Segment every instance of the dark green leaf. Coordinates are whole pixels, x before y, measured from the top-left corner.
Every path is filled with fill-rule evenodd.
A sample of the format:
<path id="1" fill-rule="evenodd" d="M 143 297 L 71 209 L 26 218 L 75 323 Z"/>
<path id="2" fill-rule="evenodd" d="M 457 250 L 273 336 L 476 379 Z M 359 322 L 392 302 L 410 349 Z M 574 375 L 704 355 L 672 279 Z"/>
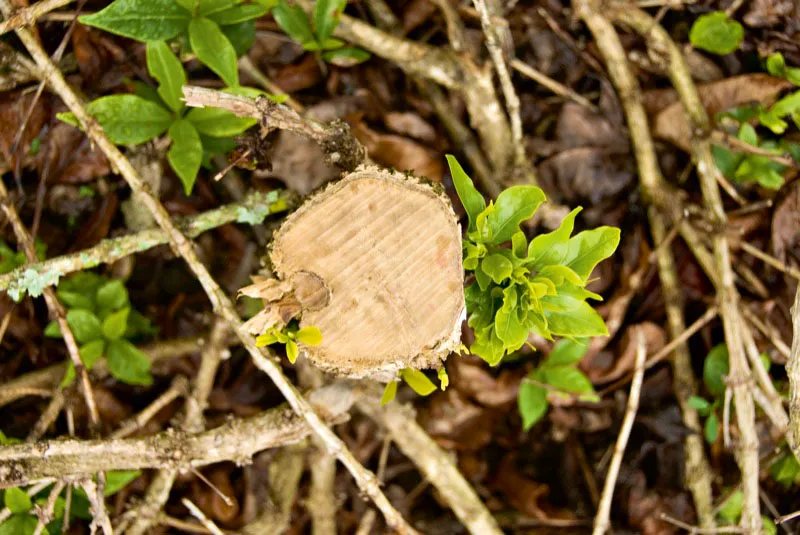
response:
<path id="1" fill-rule="evenodd" d="M 380 406 L 384 406 L 391 402 L 396 396 L 398 385 L 398 381 L 392 381 L 386 385 L 380 401 Z"/>
<path id="2" fill-rule="evenodd" d="M 134 145 L 145 142 L 163 133 L 169 126 L 173 119 L 172 114 L 157 104 L 138 96 L 130 94 L 105 96 L 93 101 L 87 105 L 87 112 L 97 120 L 113 143 L 118 144 Z"/>
<path id="3" fill-rule="evenodd" d="M 347 68 L 360 64 L 370 59 L 371 55 L 370 53 L 362 49 L 354 47 L 345 47 L 324 52 L 322 56 L 325 61 L 338 67 Z"/>
<path id="4" fill-rule="evenodd" d="M 185 30 L 190 18 L 190 13 L 171 0 L 116 0 L 101 11 L 90 15 L 83 15 L 78 18 L 81 23 L 96 27 L 112 33 L 145 42 L 171 39 Z"/>
<path id="5" fill-rule="evenodd" d="M 221 11 L 209 16 L 209 18 L 221 26 L 237 24 L 261 17 L 269 11 L 266 7 L 256 4 L 248 4 L 246 5 L 240 5 Z"/>
<path id="6" fill-rule="evenodd" d="M 722 523 L 730 525 L 738 523 L 742 513 L 743 501 L 743 493 L 741 490 L 737 490 L 730 495 L 723 503 L 719 509 L 717 515 Z"/>
<path id="7" fill-rule="evenodd" d="M 689 38 L 693 46 L 709 52 L 722 55 L 731 53 L 738 49 L 744 37 L 744 29 L 737 21 L 731 20 L 725 12 L 719 11 L 701 15 L 694 23 L 690 31 Z"/>
<path id="8" fill-rule="evenodd" d="M 608 332 L 602 318 L 588 303 L 569 296 L 557 295 L 555 296 L 545 296 L 540 299 L 549 330 L 554 335 L 569 337 L 607 336 Z"/>
<path id="9" fill-rule="evenodd" d="M 58 323 L 55 321 L 50 321 L 44 330 L 44 336 L 51 338 L 62 338 L 62 334 L 59 327 Z"/>
<path id="10" fill-rule="evenodd" d="M 198 0 L 198 12 L 199 16 L 204 17 L 217 13 L 225 11 L 237 5 L 242 0 Z"/>
<path id="11" fill-rule="evenodd" d="M 221 138 L 233 136 L 241 134 L 249 128 L 257 124 L 257 119 L 245 117 L 243 118 L 237 117 L 229 111 L 216 108 L 206 107 L 208 108 L 195 108 L 189 111 L 186 117 L 195 127 L 199 133 L 213 137 Z"/>
<path id="12" fill-rule="evenodd" d="M 472 231 L 476 229 L 476 223 L 478 215 L 486 209 L 486 202 L 482 195 L 478 192 L 469 176 L 464 171 L 459 163 L 453 155 L 448 154 L 446 157 L 455 188 L 459 198 L 467 213 L 469 221 L 468 231 Z"/>
<path id="13" fill-rule="evenodd" d="M 80 309 L 72 309 L 67 312 L 66 319 L 78 343 L 83 344 L 103 337 L 100 320 L 94 314 L 86 310 Z"/>
<path id="14" fill-rule="evenodd" d="M 494 205 L 495 209 L 487 216 L 487 221 L 491 229 L 491 243 L 500 244 L 509 241 L 515 232 L 519 232 L 519 224 L 523 221 L 529 219 L 540 205 L 545 201 L 545 196 L 541 189 L 533 186 L 513 186 L 500 193 Z"/>
<path id="15" fill-rule="evenodd" d="M 706 440 L 709 444 L 713 444 L 716 440 L 719 430 L 719 422 L 716 413 L 711 412 L 706 420 L 704 427 L 704 435 Z"/>
<path id="16" fill-rule="evenodd" d="M 777 527 L 775 523 L 771 518 L 765 515 L 761 515 L 762 529 L 761 531 L 762 535 L 777 535 L 778 531 Z"/>
<path id="17" fill-rule="evenodd" d="M 67 368 L 63 377 L 59 385 L 61 388 L 65 388 L 72 384 L 74 380 L 76 375 L 76 371 L 74 365 L 72 361 L 67 361 Z"/>
<path id="18" fill-rule="evenodd" d="M 65 288 L 59 288 L 57 294 L 60 300 L 70 309 L 82 309 L 92 311 L 96 308 L 95 305 L 94 295 L 91 293 L 87 293 L 72 291 Z"/>
<path id="19" fill-rule="evenodd" d="M 104 489 L 104 496 L 108 497 L 114 495 L 136 479 L 141 475 L 141 470 L 127 470 L 123 471 L 117 470 L 113 470 L 106 473 L 106 485 Z"/>
<path id="20" fill-rule="evenodd" d="M 579 363 L 588 350 L 588 346 L 586 343 L 582 344 L 564 338 L 556 343 L 544 364 L 545 367 L 571 365 Z"/>
<path id="21" fill-rule="evenodd" d="M 183 119 L 174 122 L 170 128 L 168 134 L 172 142 L 167 155 L 169 163 L 180 179 L 186 195 L 190 195 L 202 162 L 203 149 L 198 132 L 190 121 Z"/>
<path id="22" fill-rule="evenodd" d="M 116 279 L 106 283 L 97 290 L 96 298 L 96 302 L 99 307 L 111 310 L 116 310 L 125 307 L 129 302 L 129 297 L 128 292 L 121 280 Z"/>
<path id="23" fill-rule="evenodd" d="M 489 276 L 494 282 L 498 284 L 509 277 L 513 270 L 513 263 L 507 258 L 500 254 L 492 254 L 483 258 L 481 264 L 481 268 L 485 274 Z"/>
<path id="24" fill-rule="evenodd" d="M 523 428 L 526 432 L 546 414 L 549 404 L 547 397 L 547 392 L 545 388 L 527 381 L 522 381 L 518 394 L 518 405 L 523 424 Z"/>
<path id="25" fill-rule="evenodd" d="M 146 59 L 148 71 L 159 83 L 158 94 L 171 109 L 176 112 L 181 112 L 185 106 L 182 100 L 183 95 L 182 88 L 187 81 L 183 67 L 180 61 L 164 41 L 152 41 L 147 43 L 146 50 Z"/>
<path id="26" fill-rule="evenodd" d="M 566 392 L 580 394 L 595 393 L 594 387 L 587 377 L 579 370 L 573 366 L 549 366 L 542 369 L 545 382 L 559 390 Z"/>
<path id="27" fill-rule="evenodd" d="M 702 413 L 706 412 L 711 407 L 708 401 L 700 397 L 696 396 L 691 396 L 688 400 L 688 405 L 694 409 Z"/>
<path id="28" fill-rule="evenodd" d="M 25 513 L 32 509 L 33 505 L 31 500 L 27 493 L 20 488 L 16 487 L 5 489 L 4 497 L 5 505 L 12 513 L 19 514 Z"/>
<path id="29" fill-rule="evenodd" d="M 307 16 L 302 7 L 298 6 L 291 6 L 284 0 L 280 0 L 280 4 L 272 10 L 272 14 L 279 26 L 293 39 L 302 45 L 315 42 L 315 37 Z"/>
<path id="30" fill-rule="evenodd" d="M 427 396 L 437 389 L 434 383 L 422 372 L 412 368 L 408 368 L 401 370 L 400 377 L 418 394 L 422 396 Z"/>
<path id="31" fill-rule="evenodd" d="M 152 383 L 152 377 L 150 373 L 150 362 L 147 356 L 126 340 L 114 340 L 108 345 L 107 358 L 110 373 L 117 379 L 128 384 L 148 386 Z"/>
<path id="32" fill-rule="evenodd" d="M 505 354 L 503 341 L 498 337 L 493 324 L 492 326 L 485 328 L 483 333 L 476 332 L 476 336 L 475 341 L 470 348 L 471 353 L 477 355 L 487 362 L 491 367 L 499 364 Z"/>
<path id="33" fill-rule="evenodd" d="M 0 525 L 0 535 L 34 535 L 38 522 L 37 518 L 29 514 L 14 514 Z"/>
<path id="34" fill-rule="evenodd" d="M 800 481 L 800 465 L 793 454 L 786 454 L 771 465 L 769 469 L 772 476 L 776 481 L 785 487 L 789 487 Z"/>
<path id="35" fill-rule="evenodd" d="M 103 322 L 102 328 L 105 338 L 111 340 L 117 340 L 123 337 L 127 329 L 127 324 L 128 316 L 130 312 L 130 308 L 124 308 L 109 315 Z"/>
<path id="36" fill-rule="evenodd" d="M 726 344 L 720 344 L 711 349 L 705 359 L 703 370 L 703 380 L 706 387 L 711 394 L 715 396 L 722 396 L 726 388 L 725 379 L 729 372 L 729 358 Z"/>
<path id="37" fill-rule="evenodd" d="M 589 278 L 595 266 L 601 261 L 611 256 L 618 246 L 620 238 L 620 229 L 604 226 L 592 230 L 584 231 L 571 238 L 564 264 L 569 267 L 585 281 Z"/>
<path id="38" fill-rule="evenodd" d="M 215 22 L 206 18 L 193 18 L 189 25 L 189 38 L 190 44 L 199 61 L 208 67 L 219 76 L 228 86 L 235 87 L 239 86 L 238 67 L 236 52 L 231 43 Z"/>
<path id="39" fill-rule="evenodd" d="M 251 20 L 242 23 L 220 26 L 221 31 L 223 32 L 233 46 L 236 53 L 237 57 L 245 55 L 250 49 L 254 43 L 256 32 L 255 21 Z"/>
<path id="40" fill-rule="evenodd" d="M 87 369 L 92 369 L 97 360 L 102 357 L 105 349 L 105 344 L 104 340 L 95 340 L 82 345 L 79 349 L 81 360 Z"/>
<path id="41" fill-rule="evenodd" d="M 316 0 L 313 9 L 313 22 L 318 43 L 324 43 L 328 38 L 332 37 L 334 30 L 339 22 L 339 16 L 343 11 L 348 0 Z"/>

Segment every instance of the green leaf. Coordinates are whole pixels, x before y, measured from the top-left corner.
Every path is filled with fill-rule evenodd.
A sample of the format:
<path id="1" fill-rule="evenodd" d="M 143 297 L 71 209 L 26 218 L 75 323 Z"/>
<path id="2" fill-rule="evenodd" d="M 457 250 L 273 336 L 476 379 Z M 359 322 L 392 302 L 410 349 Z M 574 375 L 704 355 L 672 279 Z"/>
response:
<path id="1" fill-rule="evenodd" d="M 323 60 L 338 67 L 347 68 L 363 63 L 371 58 L 371 54 L 368 52 L 362 49 L 354 47 L 345 47 L 327 51 L 322 54 Z"/>
<path id="2" fill-rule="evenodd" d="M 313 9 L 313 22 L 317 40 L 320 44 L 333 36 L 333 32 L 339 22 L 339 16 L 344 10 L 347 0 L 316 0 Z"/>
<path id="3" fill-rule="evenodd" d="M 395 399 L 398 387 L 398 381 L 392 381 L 386 385 L 380 401 L 380 406 L 384 406 L 391 402 L 391 401 Z"/>
<path id="4" fill-rule="evenodd" d="M 200 17 L 206 17 L 213 14 L 225 11 L 237 5 L 242 0 L 198 0 L 198 8 L 197 12 Z"/>
<path id="5" fill-rule="evenodd" d="M 437 373 L 437 377 L 440 382 L 440 390 L 445 391 L 449 385 L 449 377 L 447 373 L 446 369 L 443 365 L 443 367 L 439 369 Z"/>
<path id="6" fill-rule="evenodd" d="M 71 112 L 60 112 L 56 114 L 56 118 L 61 121 L 77 128 L 81 128 L 80 122 L 75 114 Z"/>
<path id="7" fill-rule="evenodd" d="M 127 320 L 130 312 L 130 308 L 124 308 L 113 313 L 106 317 L 103 323 L 102 328 L 104 336 L 109 340 L 117 340 L 123 337 L 127 329 Z"/>
<path id="8" fill-rule="evenodd" d="M 173 119 L 172 114 L 157 104 L 138 96 L 130 94 L 121 94 L 102 97 L 89 103 L 86 108 L 87 112 L 99 122 L 112 142 L 116 144 L 133 145 L 145 142 L 163 133 L 169 126 Z"/>
<path id="9" fill-rule="evenodd" d="M 508 310 L 504 307 L 497 311 L 495 319 L 495 323 L 497 335 L 504 343 L 504 348 L 510 352 L 518 350 L 528 340 L 528 329 L 519 318 L 516 306 Z"/>
<path id="10" fill-rule="evenodd" d="M 190 44 L 199 61 L 208 67 L 219 76 L 229 86 L 236 88 L 239 84 L 237 56 L 233 46 L 217 24 L 208 18 L 193 18 L 189 25 L 189 38 Z"/>
<path id="11" fill-rule="evenodd" d="M 741 490 L 737 490 L 730 495 L 722 504 L 717 513 L 718 517 L 722 523 L 731 525 L 738 523 L 742 513 L 743 501 L 743 493 Z"/>
<path id="12" fill-rule="evenodd" d="M 770 109 L 771 113 L 779 117 L 783 117 L 797 112 L 800 108 L 800 91 L 797 91 L 784 97 L 777 101 Z"/>
<path id="13" fill-rule="evenodd" d="M 0 525 L 0 535 L 34 535 L 38 522 L 37 518 L 29 514 L 14 514 Z"/>
<path id="14" fill-rule="evenodd" d="M 585 375 L 579 370 L 573 366 L 549 366 L 541 370 L 546 383 L 561 391 L 578 394 L 587 394 L 595 392 L 593 385 Z"/>
<path id="15" fill-rule="evenodd" d="M 768 72 L 774 76 L 782 77 L 786 68 L 785 61 L 781 53 L 780 52 L 776 52 L 769 55 L 766 61 L 766 65 Z"/>
<path id="16" fill-rule="evenodd" d="M 66 288 L 58 288 L 57 295 L 62 302 L 70 309 L 82 309 L 92 311 L 96 308 L 95 301 L 93 293 L 87 293 L 72 291 Z"/>
<path id="17" fill-rule="evenodd" d="M 587 344 L 580 344 L 572 340 L 562 339 L 557 342 L 554 346 L 543 366 L 544 367 L 572 365 L 580 362 L 589 349 Z"/>
<path id="18" fill-rule="evenodd" d="M 105 340 L 95 340 L 82 345 L 79 350 L 81 360 L 87 369 L 92 369 L 97 360 L 99 360 L 103 355 L 105 348 Z"/>
<path id="19" fill-rule="evenodd" d="M 546 389 L 540 386 L 527 381 L 522 381 L 518 394 L 518 405 L 523 424 L 523 430 L 527 431 L 545 415 L 549 406 Z"/>
<path id="20" fill-rule="evenodd" d="M 67 368 L 63 377 L 59 385 L 61 388 L 65 388 L 72 384 L 76 376 L 76 371 L 74 365 L 72 361 L 67 361 Z"/>
<path id="21" fill-rule="evenodd" d="M 44 330 L 44 335 L 49 338 L 62 338 L 62 334 L 59 326 L 56 321 L 50 321 Z"/>
<path id="22" fill-rule="evenodd" d="M 147 356 L 126 340 L 115 340 L 109 343 L 107 354 L 107 358 L 109 369 L 112 375 L 118 380 L 128 384 L 148 386 L 152 383 L 152 377 L 150 373 L 150 362 Z"/>
<path id="23" fill-rule="evenodd" d="M 262 335 L 261 335 L 256 338 L 256 343 L 257 347 L 263 347 L 275 344 L 278 340 L 274 333 L 267 333 Z"/>
<path id="24" fill-rule="evenodd" d="M 104 496 L 108 497 L 113 495 L 138 478 L 141 474 L 141 470 L 113 470 L 106 473 L 106 485 L 104 489 Z"/>
<path id="25" fill-rule="evenodd" d="M 202 162 L 203 148 L 198 132 L 190 121 L 181 119 L 174 122 L 170 128 L 168 134 L 172 142 L 167 155 L 170 165 L 177 174 L 183 185 L 185 194 L 190 195 Z"/>
<path id="26" fill-rule="evenodd" d="M 797 483 L 800 478 L 800 465 L 792 453 L 784 455 L 771 465 L 769 469 L 771 476 L 779 483 L 787 488 Z"/>
<path id="27" fill-rule="evenodd" d="M 82 344 L 102 338 L 103 335 L 100 320 L 92 313 L 86 310 L 80 309 L 72 309 L 67 312 L 66 319 L 78 343 Z"/>
<path id="28" fill-rule="evenodd" d="M 487 222 L 491 229 L 491 243 L 500 244 L 509 241 L 515 232 L 519 232 L 519 224 L 523 221 L 529 219 L 546 199 L 544 194 L 540 188 L 532 186 L 512 186 L 500 193 L 494 205 L 495 209 L 487 216 Z"/>
<path id="29" fill-rule="evenodd" d="M 288 360 L 293 364 L 295 363 L 299 353 L 298 347 L 294 340 L 286 340 L 286 352 Z"/>
<path id="30" fill-rule="evenodd" d="M 485 274 L 489 276 L 494 282 L 498 284 L 509 277 L 513 270 L 513 263 L 507 258 L 500 254 L 492 254 L 483 258 L 481 264 L 481 268 Z"/>
<path id="31" fill-rule="evenodd" d="M 540 299 L 549 330 L 554 335 L 569 337 L 607 336 L 608 332 L 601 316 L 587 303 L 569 296 L 561 295 L 545 296 Z"/>
<path id="32" fill-rule="evenodd" d="M 564 265 L 571 268 L 585 281 L 589 278 L 595 266 L 601 261 L 611 256 L 618 246 L 620 239 L 620 229 L 604 226 L 595 229 L 581 232 L 570 239 L 567 254 L 565 258 Z"/>
<path id="33" fill-rule="evenodd" d="M 272 10 L 272 14 L 279 26 L 293 39 L 302 45 L 315 42 L 316 40 L 307 16 L 302 7 L 296 5 L 291 7 L 285 0 L 280 0 L 280 4 Z"/>
<path id="34" fill-rule="evenodd" d="M 126 306 L 129 304 L 129 297 L 128 292 L 121 280 L 116 279 L 106 283 L 97 290 L 96 301 L 98 307 L 111 310 L 117 310 Z"/>
<path id="35" fill-rule="evenodd" d="M 229 40 L 236 53 L 237 57 L 247 54 L 254 42 L 256 33 L 255 21 L 251 20 L 240 23 L 220 26 L 221 30 Z"/>
<path id="36" fill-rule="evenodd" d="M 778 531 L 776 524 L 774 523 L 772 519 L 765 515 L 761 515 L 762 527 L 761 531 L 762 535 L 777 535 Z"/>
<path id="37" fill-rule="evenodd" d="M 32 509 L 33 505 L 31 500 L 27 493 L 20 488 L 12 487 L 13 488 L 6 489 L 4 495 L 5 505 L 12 513 L 19 514 L 25 513 Z"/>
<path id="38" fill-rule="evenodd" d="M 719 422 L 716 413 L 712 412 L 706 420 L 704 427 L 704 435 L 706 440 L 709 444 L 713 444 L 716 440 L 719 430 Z"/>
<path id="39" fill-rule="evenodd" d="M 495 366 L 501 361 L 505 354 L 504 343 L 497 335 L 494 325 L 485 329 L 485 332 L 481 333 L 476 332 L 475 342 L 470 346 L 470 352 L 480 357 L 484 360 L 491 366 Z"/>
<path id="40" fill-rule="evenodd" d="M 261 17 L 269 11 L 266 7 L 256 4 L 248 4 L 246 5 L 240 5 L 209 15 L 209 18 L 220 26 L 227 25 L 237 24 Z"/>
<path id="41" fill-rule="evenodd" d="M 689 39 L 694 47 L 716 54 L 722 55 L 729 54 L 738 49 L 744 37 L 744 29 L 737 21 L 731 20 L 725 12 L 719 11 L 701 15 L 693 24 L 689 34 Z"/>
<path id="42" fill-rule="evenodd" d="M 691 396 L 688 400 L 688 405 L 699 412 L 704 413 L 709 410 L 710 406 L 709 402 L 703 398 L 696 396 Z"/>
<path id="43" fill-rule="evenodd" d="M 182 88 L 187 82 L 186 75 L 180 61 L 164 41 L 152 41 L 147 43 L 146 50 L 146 58 L 148 71 L 159 84 L 157 91 L 162 100 L 174 111 L 180 113 L 184 108 Z"/>
<path id="44" fill-rule="evenodd" d="M 422 396 L 427 396 L 437 389 L 434 383 L 421 371 L 411 368 L 406 368 L 400 371 L 400 377 L 418 394 Z"/>
<path id="45" fill-rule="evenodd" d="M 569 240 L 574 228 L 575 218 L 582 208 L 578 207 L 568 214 L 562 221 L 559 228 L 549 233 L 536 236 L 529 244 L 527 259 L 526 263 L 531 265 L 536 268 L 547 265 L 562 264 L 567 256 Z"/>
<path id="46" fill-rule="evenodd" d="M 729 372 L 729 358 L 727 346 L 723 343 L 718 345 L 711 349 L 704 361 L 703 374 L 703 380 L 706 387 L 711 394 L 717 397 L 723 395 L 726 389 L 725 378 Z"/>
<path id="47" fill-rule="evenodd" d="M 315 346 L 319 345 L 322 341 L 322 335 L 320 331 L 317 327 L 313 326 L 309 326 L 298 330 L 295 336 L 296 340 L 310 346 Z"/>
<path id="48" fill-rule="evenodd" d="M 749 123 L 745 123 L 740 126 L 737 136 L 739 140 L 753 146 L 759 146 L 759 139 L 757 134 L 754 128 Z"/>
<path id="49" fill-rule="evenodd" d="M 101 11 L 90 15 L 82 15 L 78 19 L 81 23 L 96 27 L 112 33 L 145 42 L 171 39 L 185 30 L 190 18 L 190 13 L 171 0 L 116 0 Z"/>
<path id="50" fill-rule="evenodd" d="M 199 133 L 209 136 L 221 138 L 238 135 L 250 128 L 258 123 L 257 119 L 245 117 L 241 118 L 226 110 L 208 107 L 209 108 L 194 108 L 188 112 L 186 117 L 195 127 Z"/>
<path id="51" fill-rule="evenodd" d="M 464 171 L 459 163 L 453 155 L 447 154 L 446 157 L 455 188 L 459 198 L 467 213 L 469 222 L 468 231 L 472 231 L 476 230 L 476 223 L 479 214 L 485 210 L 486 204 L 484 197 L 478 191 L 475 187 L 471 179 Z"/>

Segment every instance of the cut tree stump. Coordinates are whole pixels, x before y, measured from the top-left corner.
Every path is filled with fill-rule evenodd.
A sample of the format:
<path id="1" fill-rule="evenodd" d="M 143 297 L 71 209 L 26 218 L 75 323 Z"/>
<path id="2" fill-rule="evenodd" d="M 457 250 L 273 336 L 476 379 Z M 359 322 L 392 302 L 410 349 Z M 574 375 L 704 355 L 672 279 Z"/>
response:
<path id="1" fill-rule="evenodd" d="M 415 177 L 375 167 L 362 167 L 313 196 L 286 220 L 275 236 L 270 256 L 276 273 L 282 281 L 294 281 L 294 294 L 303 306 L 300 327 L 315 326 L 322 332 L 322 343 L 314 347 L 301 345 L 301 352 L 316 366 L 334 374 L 358 378 L 368 377 L 386 381 L 394 378 L 401 369 L 409 367 L 420 369 L 435 367 L 460 344 L 460 327 L 465 314 L 463 281 L 461 231 L 449 200 L 444 193 Z M 322 282 L 327 295 L 310 299 L 299 295 L 297 280 Z"/>

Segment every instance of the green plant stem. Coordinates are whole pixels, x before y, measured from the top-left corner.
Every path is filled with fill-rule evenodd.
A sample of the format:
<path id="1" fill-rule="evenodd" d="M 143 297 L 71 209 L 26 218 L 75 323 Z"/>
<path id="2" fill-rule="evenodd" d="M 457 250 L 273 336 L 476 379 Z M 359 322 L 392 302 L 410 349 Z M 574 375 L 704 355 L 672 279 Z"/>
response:
<path id="1" fill-rule="evenodd" d="M 34 280 L 56 284 L 59 277 L 82 270 L 94 268 L 101 264 L 114 262 L 132 254 L 143 252 L 157 246 L 168 243 L 169 239 L 167 233 L 158 227 L 126 236 L 104 240 L 91 248 L 38 262 L 21 266 L 6 274 L 0 275 L 0 290 L 22 291 L 29 290 L 30 281 Z M 284 192 L 269 192 L 251 191 L 242 202 L 229 204 L 188 218 L 176 221 L 176 226 L 188 236 L 194 238 L 207 231 L 229 223 L 244 222 L 251 224 L 260 223 L 269 214 L 281 211 L 282 206 L 291 204 L 289 195 Z"/>

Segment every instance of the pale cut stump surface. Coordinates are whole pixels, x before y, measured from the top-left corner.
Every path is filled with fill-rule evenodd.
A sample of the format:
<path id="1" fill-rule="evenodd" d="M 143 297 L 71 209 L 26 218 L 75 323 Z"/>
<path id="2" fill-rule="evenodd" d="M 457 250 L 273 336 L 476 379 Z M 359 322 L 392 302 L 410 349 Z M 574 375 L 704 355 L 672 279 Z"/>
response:
<path id="1" fill-rule="evenodd" d="M 463 286 L 461 231 L 448 198 L 417 178 L 373 167 L 362 167 L 315 195 L 287 219 L 276 235 L 271 254 L 276 274 L 283 280 L 290 280 L 299 272 L 310 272 L 320 277 L 330 292 L 329 304 L 320 310 L 302 311 L 301 327 L 315 325 L 322 332 L 322 343 L 317 347 L 301 346 L 303 352 L 316 366 L 339 375 L 390 380 L 402 369 L 410 366 L 418 369 L 434 367 L 459 345 L 461 322 L 465 313 Z"/>

